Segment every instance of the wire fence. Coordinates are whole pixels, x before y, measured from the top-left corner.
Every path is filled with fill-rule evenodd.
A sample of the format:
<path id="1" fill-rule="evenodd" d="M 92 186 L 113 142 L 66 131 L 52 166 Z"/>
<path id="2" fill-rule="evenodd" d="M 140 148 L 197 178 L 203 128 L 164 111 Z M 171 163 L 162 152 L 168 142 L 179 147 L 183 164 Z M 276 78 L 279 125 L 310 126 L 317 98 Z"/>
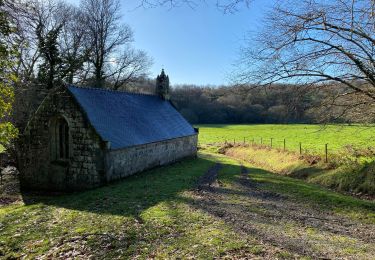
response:
<path id="1" fill-rule="evenodd" d="M 281 140 L 278 140 L 278 145 L 275 143 L 276 139 L 271 137 L 272 138 L 265 138 L 261 137 L 255 138 L 251 138 L 243 137 L 243 140 L 234 138 L 232 140 L 226 139 L 224 141 L 225 144 L 245 144 L 255 146 L 259 146 L 266 147 L 272 149 L 276 149 L 281 150 L 285 152 L 298 152 L 300 155 L 305 154 L 318 154 L 323 157 L 324 161 L 328 164 L 329 154 L 329 144 L 327 143 L 323 146 L 318 149 L 313 150 L 313 151 L 305 149 L 304 148 L 303 142 L 298 142 L 296 146 L 296 142 L 288 143 L 288 140 L 285 138 Z"/>

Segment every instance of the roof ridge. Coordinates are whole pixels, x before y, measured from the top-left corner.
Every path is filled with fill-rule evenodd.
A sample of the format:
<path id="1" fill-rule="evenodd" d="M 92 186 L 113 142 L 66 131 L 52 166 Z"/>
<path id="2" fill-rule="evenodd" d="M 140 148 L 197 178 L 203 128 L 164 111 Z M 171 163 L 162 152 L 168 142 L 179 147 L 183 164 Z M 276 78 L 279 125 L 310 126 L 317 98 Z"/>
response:
<path id="1" fill-rule="evenodd" d="M 101 88 L 96 87 L 78 86 L 73 85 L 69 85 L 66 87 L 71 88 L 69 87 L 81 89 L 93 90 L 105 92 L 123 93 L 126 94 L 134 95 L 149 96 L 157 97 L 159 96 L 155 94 L 143 93 L 137 93 L 124 90 L 117 90 Z"/>

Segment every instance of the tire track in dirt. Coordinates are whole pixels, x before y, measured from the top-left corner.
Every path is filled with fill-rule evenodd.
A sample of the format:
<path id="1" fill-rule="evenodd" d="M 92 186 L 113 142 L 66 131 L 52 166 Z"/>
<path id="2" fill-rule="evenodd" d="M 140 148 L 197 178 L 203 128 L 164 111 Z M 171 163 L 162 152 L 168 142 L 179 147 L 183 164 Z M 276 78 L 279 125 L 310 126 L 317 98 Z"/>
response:
<path id="1" fill-rule="evenodd" d="M 205 174 L 200 177 L 197 183 L 197 189 L 198 191 L 210 189 L 210 188 L 219 186 L 217 179 L 218 175 L 218 173 L 222 168 L 222 164 L 220 163 L 216 163 L 215 165 L 209 168 Z"/>
<path id="2" fill-rule="evenodd" d="M 270 192 L 263 189 L 261 184 L 254 184 L 249 175 L 245 167 L 241 164 L 241 172 L 243 172 L 240 184 L 246 187 L 250 195 L 254 197 L 260 198 L 266 201 L 272 200 L 271 206 L 267 203 L 262 205 L 263 207 L 272 211 L 272 216 L 274 219 L 285 220 L 291 219 L 304 226 L 318 228 L 322 230 L 337 234 L 345 235 L 349 235 L 365 242 L 370 242 L 375 241 L 375 232 L 374 225 L 369 224 L 357 223 L 353 220 L 349 219 L 345 217 L 333 214 L 327 214 L 318 204 L 314 207 L 309 207 L 297 202 L 286 196 L 274 192 Z M 280 203 L 276 202 L 280 199 Z"/>
<path id="3" fill-rule="evenodd" d="M 375 241 L 375 229 L 374 225 L 361 223 L 357 223 L 353 220 L 346 217 L 334 214 L 335 213 L 326 212 L 318 205 L 311 207 L 308 206 L 293 200 L 289 197 L 262 189 L 262 184 L 257 184 L 251 181 L 247 168 L 241 165 L 241 173 L 242 173 L 240 182 L 248 191 L 250 196 L 263 200 L 262 208 L 269 210 L 271 219 L 282 221 L 287 221 L 291 220 L 306 228 L 314 228 L 334 234 L 348 236 L 355 238 L 366 243 L 370 243 Z"/>
<path id="4" fill-rule="evenodd" d="M 251 179 L 249 176 L 249 172 L 248 168 L 241 164 L 241 176 L 239 180 L 239 183 L 248 190 L 249 194 L 253 197 L 260 199 L 264 199 L 269 200 L 269 199 L 276 200 L 281 200 L 287 198 L 279 193 L 267 191 L 261 188 L 261 185 L 260 185 L 253 181 Z"/>
<path id="5" fill-rule="evenodd" d="M 328 210 L 324 210 L 318 205 L 312 206 L 294 199 L 286 195 L 266 190 L 262 184 L 251 179 L 251 171 L 241 164 L 239 177 L 233 183 L 234 187 L 226 187 L 218 184 L 217 175 L 222 166 L 217 164 L 207 171 L 199 180 L 198 191 L 196 198 L 192 205 L 221 219 L 244 237 L 249 236 L 255 237 L 267 251 L 261 254 L 263 258 L 273 259 L 276 252 L 286 249 L 296 257 L 304 255 L 315 258 L 349 258 L 340 254 L 341 246 L 334 241 L 323 241 L 318 237 L 310 237 L 305 230 L 313 228 L 317 232 L 331 236 L 343 236 L 349 239 L 356 239 L 352 246 L 370 249 L 375 237 L 375 225 L 366 225 L 336 214 Z M 241 201 L 232 201 L 232 196 L 237 199 Z M 374 250 L 365 254 L 370 255 Z M 320 247 L 315 247 L 317 242 Z"/>

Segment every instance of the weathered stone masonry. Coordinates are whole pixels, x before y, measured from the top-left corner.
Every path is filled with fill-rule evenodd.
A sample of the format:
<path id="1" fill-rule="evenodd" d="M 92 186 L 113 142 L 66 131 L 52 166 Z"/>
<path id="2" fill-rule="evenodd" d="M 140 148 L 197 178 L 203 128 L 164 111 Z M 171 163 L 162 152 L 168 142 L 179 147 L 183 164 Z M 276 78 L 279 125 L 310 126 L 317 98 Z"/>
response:
<path id="1" fill-rule="evenodd" d="M 24 135 L 24 143 L 20 158 L 21 184 L 23 188 L 30 189 L 61 191 L 87 189 L 99 186 L 104 184 L 150 168 L 171 163 L 186 157 L 196 156 L 197 150 L 197 133 L 192 135 L 127 147 L 119 149 L 110 149 L 110 142 L 103 141 L 101 137 L 90 123 L 85 113 L 73 96 L 66 88 L 62 87 L 55 90 L 47 96 L 27 126 Z M 66 122 L 68 129 L 64 138 L 66 145 L 57 144 L 54 135 L 56 128 L 55 123 L 61 121 Z M 61 159 L 56 153 L 65 154 Z"/>
<path id="2" fill-rule="evenodd" d="M 186 157 L 195 156 L 197 151 L 197 135 L 193 135 L 191 136 L 183 137 L 154 143 L 141 145 L 117 150 L 109 150 L 106 156 L 108 168 L 107 171 L 107 177 L 109 181 L 119 179 L 138 172 L 158 166 L 172 163 Z"/>
<path id="3" fill-rule="evenodd" d="M 26 128 L 24 139 L 24 147 L 21 157 L 21 185 L 26 188 L 30 189 L 63 190 L 78 190 L 90 188 L 101 185 L 106 178 L 104 164 L 103 143 L 90 125 L 72 96 L 68 93 L 66 89 L 60 88 L 46 97 L 45 99 Z M 62 117 L 67 121 L 69 129 L 69 157 L 65 160 L 53 160 L 51 152 L 51 123 L 58 117 Z"/>

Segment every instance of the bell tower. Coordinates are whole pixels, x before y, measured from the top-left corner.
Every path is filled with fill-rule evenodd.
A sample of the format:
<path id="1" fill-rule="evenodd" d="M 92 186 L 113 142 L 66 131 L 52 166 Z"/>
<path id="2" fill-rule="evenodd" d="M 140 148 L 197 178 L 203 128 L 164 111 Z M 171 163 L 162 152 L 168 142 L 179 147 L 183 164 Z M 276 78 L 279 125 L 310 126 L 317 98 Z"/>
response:
<path id="1" fill-rule="evenodd" d="M 169 79 L 168 75 L 165 74 L 164 69 L 162 69 L 161 74 L 157 76 L 156 81 L 156 94 L 160 97 L 165 100 L 169 100 L 170 99 L 170 95 L 169 91 L 170 91 L 169 83 Z"/>

